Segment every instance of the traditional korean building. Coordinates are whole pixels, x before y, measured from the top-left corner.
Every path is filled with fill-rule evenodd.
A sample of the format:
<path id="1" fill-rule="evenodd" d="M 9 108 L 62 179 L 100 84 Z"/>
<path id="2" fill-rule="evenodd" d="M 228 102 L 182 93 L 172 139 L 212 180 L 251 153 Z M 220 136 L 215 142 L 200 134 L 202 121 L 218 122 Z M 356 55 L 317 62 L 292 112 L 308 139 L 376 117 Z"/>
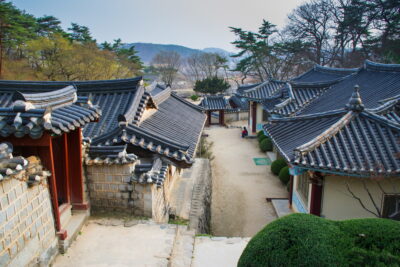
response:
<path id="1" fill-rule="evenodd" d="M 378 97 L 373 97 L 365 90 L 356 86 L 346 103 L 340 108 L 319 113 L 288 118 L 272 119 L 264 126 L 265 133 L 269 135 L 280 153 L 288 163 L 292 174 L 290 203 L 295 211 L 313 214 L 331 219 L 339 220 L 352 218 L 383 217 L 400 220 L 400 138 L 399 109 L 400 97 L 395 97 L 376 107 Z M 380 90 L 380 98 L 386 98 L 400 93 L 400 83 L 393 83 L 393 87 L 387 88 L 390 93 L 385 93 L 385 88 L 375 86 L 375 91 Z M 336 97 L 331 96 L 333 106 L 337 108 L 344 92 L 338 90 Z M 374 84 L 376 77 L 371 76 L 369 82 Z M 394 82 L 397 75 L 391 75 L 390 81 Z M 367 101 L 363 101 L 361 96 L 366 95 Z M 391 71 L 397 70 L 394 66 L 390 66 Z M 361 82 L 361 78 L 356 81 Z"/>
<path id="2" fill-rule="evenodd" d="M 222 95 L 215 96 L 205 96 L 202 100 L 199 105 L 207 114 L 207 126 L 211 125 L 216 124 L 223 126 L 225 125 L 226 121 L 235 121 L 247 119 L 248 107 L 248 102 L 244 99 L 234 95 L 235 96 L 226 97 Z"/>
<path id="3" fill-rule="evenodd" d="M 333 85 L 339 82 L 347 77 L 357 71 L 357 69 L 345 69 L 331 68 L 315 65 L 312 69 L 288 82 L 278 81 L 272 80 L 257 84 L 241 86 L 237 90 L 237 95 L 248 100 L 250 108 L 248 124 L 249 128 L 253 134 L 261 130 L 263 123 L 267 122 L 269 117 L 282 117 L 293 116 L 301 112 L 307 106 L 320 96 Z"/>
<path id="4" fill-rule="evenodd" d="M 26 266 L 37 263 L 47 265 L 60 247 L 61 251 L 73 237 L 87 216 L 88 202 L 85 194 L 82 164 L 81 135 L 81 128 L 91 122 L 97 121 L 100 116 L 100 110 L 91 104 L 87 97 L 78 96 L 76 88 L 72 86 L 57 86 L 51 91 L 41 91 L 27 85 L 30 90 L 17 90 L 12 83 L 7 84 L 3 82 L 0 91 L 0 143 L 0 197 L 1 201 L 0 218 L 0 261 L 1 265 Z M 73 220 L 71 209 L 76 216 Z"/>
<path id="5" fill-rule="evenodd" d="M 78 100 L 83 97 L 89 98 L 93 104 L 99 106 L 102 111 L 102 117 L 95 123 L 88 123 L 83 130 L 85 174 L 87 181 L 90 206 L 93 211 L 102 210 L 120 211 L 131 214 L 148 216 L 160 222 L 168 220 L 170 191 L 176 176 L 180 174 L 181 169 L 189 167 L 193 164 L 196 150 L 206 118 L 202 111 L 199 107 L 184 100 L 172 92 L 170 88 L 158 87 L 150 93 L 144 89 L 142 78 L 104 81 L 70 82 L 32 82 L 0 81 L 0 91 L 29 93 L 34 92 L 53 92 L 57 87 L 72 86 L 77 90 Z M 63 169 L 56 167 L 55 170 L 62 173 Z"/>

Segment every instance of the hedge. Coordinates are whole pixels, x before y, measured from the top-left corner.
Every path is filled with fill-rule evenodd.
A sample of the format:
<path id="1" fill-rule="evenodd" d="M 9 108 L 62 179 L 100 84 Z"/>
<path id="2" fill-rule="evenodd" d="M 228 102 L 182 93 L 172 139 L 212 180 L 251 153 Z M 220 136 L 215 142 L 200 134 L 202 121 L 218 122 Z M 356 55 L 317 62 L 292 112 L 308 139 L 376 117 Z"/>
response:
<path id="1" fill-rule="evenodd" d="M 271 170 L 275 175 L 279 175 L 280 172 L 282 168 L 286 167 L 287 165 L 287 164 L 284 159 L 280 158 L 281 159 L 276 159 L 276 160 L 272 162 L 271 166 Z"/>
<path id="2" fill-rule="evenodd" d="M 252 238 L 243 252 L 239 260 L 238 267 L 297 266 L 346 266 L 348 252 L 352 245 L 351 239 L 341 231 L 339 227 L 329 221 L 319 217 L 311 215 L 298 213 L 283 217 L 269 224 Z"/>
<path id="3" fill-rule="evenodd" d="M 243 252 L 238 263 L 238 267 L 277 266 L 400 266 L 400 222 L 386 219 L 358 219 L 342 221 L 332 221 L 308 214 L 295 213 L 281 218 L 269 224 L 252 238 Z"/>
<path id="4" fill-rule="evenodd" d="M 267 136 L 263 135 L 262 135 L 259 137 L 258 138 L 259 143 L 261 143 L 263 140 L 269 138 Z"/>
<path id="5" fill-rule="evenodd" d="M 266 138 L 259 142 L 260 149 L 264 152 L 268 151 L 272 151 L 273 148 L 271 139 L 267 137 L 264 137 Z"/>
<path id="6" fill-rule="evenodd" d="M 257 131 L 257 138 L 260 138 L 261 136 L 265 136 L 264 132 L 263 131 L 259 131 L 258 133 Z"/>
<path id="7" fill-rule="evenodd" d="M 285 167 L 284 167 L 280 170 L 279 174 L 279 178 L 283 184 L 287 185 L 290 180 L 290 178 L 289 167 L 287 166 Z"/>

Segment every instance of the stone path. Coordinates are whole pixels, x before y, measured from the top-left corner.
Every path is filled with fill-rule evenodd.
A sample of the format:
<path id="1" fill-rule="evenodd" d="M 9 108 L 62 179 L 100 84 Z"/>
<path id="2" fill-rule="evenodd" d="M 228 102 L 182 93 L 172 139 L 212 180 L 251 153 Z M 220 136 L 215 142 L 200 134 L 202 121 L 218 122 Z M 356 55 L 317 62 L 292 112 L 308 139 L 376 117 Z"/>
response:
<path id="1" fill-rule="evenodd" d="M 108 266 L 167 267 L 173 248 L 177 227 L 176 225 L 159 225 L 149 222 L 131 222 L 124 225 L 123 220 L 113 219 L 109 220 L 104 220 L 91 221 L 82 230 L 82 232 L 68 250 L 66 254 L 58 255 L 53 266 L 58 267 L 68 267 L 72 266 L 77 267 L 90 266 L 103 267 Z"/>
<path id="2" fill-rule="evenodd" d="M 246 246 L 250 238 L 237 238 L 215 237 L 196 237 L 194 253 L 191 267 L 234 267 L 236 266 L 242 252 Z"/>
<path id="3" fill-rule="evenodd" d="M 256 166 L 252 159 L 256 157 L 267 157 L 264 153 L 260 152 L 256 139 L 242 139 L 240 136 L 242 131 L 238 128 L 227 128 L 214 126 L 206 129 L 205 133 L 209 135 L 208 140 L 214 143 L 212 149 L 215 158 L 212 162 L 212 177 L 213 181 L 211 219 L 212 224 L 212 234 L 215 236 L 230 236 L 251 237 L 264 227 L 270 221 L 276 219 L 276 215 L 271 203 L 266 203 L 266 198 L 281 198 L 288 197 L 288 192 L 277 177 L 270 172 L 270 166 Z"/>

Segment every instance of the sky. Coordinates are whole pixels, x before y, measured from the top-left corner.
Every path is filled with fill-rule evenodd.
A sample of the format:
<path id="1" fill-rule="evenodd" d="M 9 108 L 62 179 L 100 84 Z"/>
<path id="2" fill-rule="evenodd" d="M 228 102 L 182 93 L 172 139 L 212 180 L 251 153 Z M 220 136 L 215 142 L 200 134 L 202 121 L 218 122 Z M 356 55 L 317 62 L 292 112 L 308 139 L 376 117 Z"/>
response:
<path id="1" fill-rule="evenodd" d="M 238 27 L 247 30 L 256 31 L 264 18 L 281 28 L 285 25 L 288 14 L 297 6 L 301 4 L 304 0 L 172 0 L 12 0 L 11 2 L 19 8 L 38 17 L 45 15 L 55 16 L 63 22 L 62 26 L 67 29 L 72 22 L 89 27 L 94 38 L 100 43 L 104 41 L 110 42 L 120 37 L 124 43 L 141 42 L 168 44 L 176 44 L 199 49 L 210 47 L 215 47 L 234 52 L 234 48 L 230 43 L 236 38 L 229 30 L 229 26 Z"/>

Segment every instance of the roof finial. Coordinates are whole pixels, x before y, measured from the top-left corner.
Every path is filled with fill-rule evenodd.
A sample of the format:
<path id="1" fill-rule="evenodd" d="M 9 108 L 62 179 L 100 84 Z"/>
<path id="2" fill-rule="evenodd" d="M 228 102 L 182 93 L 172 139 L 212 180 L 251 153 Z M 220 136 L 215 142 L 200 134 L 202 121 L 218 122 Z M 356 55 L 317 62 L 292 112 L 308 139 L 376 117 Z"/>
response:
<path id="1" fill-rule="evenodd" d="M 354 92 L 353 92 L 347 105 L 346 104 L 346 109 L 353 111 L 357 111 L 359 112 L 364 110 L 364 106 L 362 103 L 361 97 L 359 93 L 360 87 L 357 85 L 355 85 L 354 88 Z"/>

